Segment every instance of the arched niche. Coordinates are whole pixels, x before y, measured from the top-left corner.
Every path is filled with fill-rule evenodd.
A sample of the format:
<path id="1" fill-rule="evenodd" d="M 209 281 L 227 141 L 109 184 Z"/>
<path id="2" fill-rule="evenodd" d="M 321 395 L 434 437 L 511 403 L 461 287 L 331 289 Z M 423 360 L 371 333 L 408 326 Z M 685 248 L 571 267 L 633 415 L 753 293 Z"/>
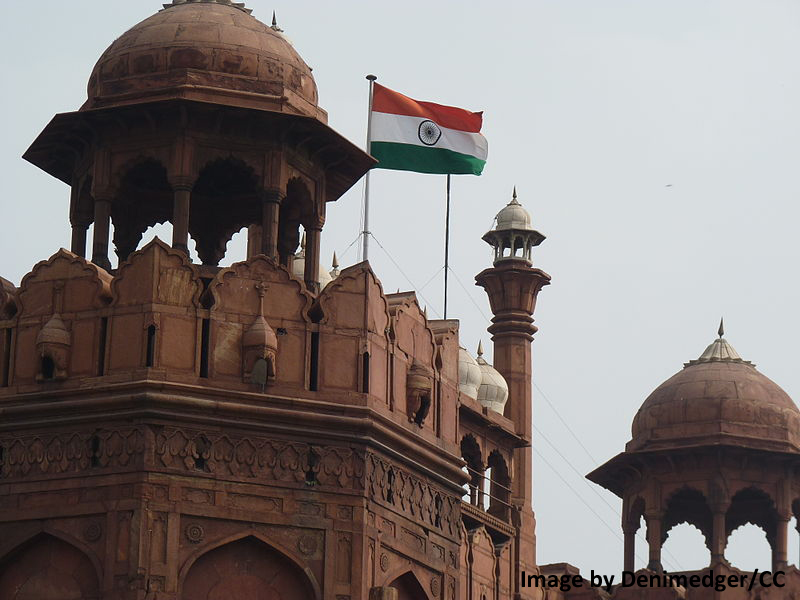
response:
<path id="1" fill-rule="evenodd" d="M 318 600 L 321 596 L 317 585 L 309 578 L 308 573 L 289 557 L 255 536 L 247 536 L 220 545 L 199 556 L 186 567 L 181 586 L 180 600 L 273 600 L 277 598 L 284 600 Z"/>
<path id="2" fill-rule="evenodd" d="M 14 549 L 0 561 L 0 597 L 4 600 L 101 600 L 100 580 L 96 566 L 87 554 L 68 542 L 49 534 L 42 533 Z"/>

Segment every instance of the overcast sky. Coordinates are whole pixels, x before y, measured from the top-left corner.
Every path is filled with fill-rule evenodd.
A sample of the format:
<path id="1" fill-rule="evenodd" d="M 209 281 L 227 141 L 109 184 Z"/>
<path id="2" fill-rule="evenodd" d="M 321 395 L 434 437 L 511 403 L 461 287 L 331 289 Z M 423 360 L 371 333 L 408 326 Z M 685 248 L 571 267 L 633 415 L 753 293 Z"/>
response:
<path id="1" fill-rule="evenodd" d="M 456 176 L 453 184 L 451 317 L 460 318 L 462 343 L 473 352 L 481 338 L 490 355 L 485 294 L 474 285 L 474 275 L 491 263 L 488 248 L 480 238 L 517 185 L 520 200 L 548 239 L 535 251 L 535 264 L 552 275 L 554 283 L 542 291 L 535 317 L 540 330 L 534 343 L 535 504 L 539 563 L 568 561 L 582 569 L 614 574 L 623 568 L 619 500 L 580 477 L 624 449 L 634 414 L 650 391 L 713 341 L 720 316 L 724 315 L 729 342 L 795 398 L 800 394 L 795 340 L 800 336 L 797 228 L 800 221 L 797 168 L 800 157 L 800 4 L 789 0 L 534 0 L 514 3 L 444 2 L 308 2 L 248 0 L 255 16 L 267 22 L 275 8 L 281 26 L 313 70 L 331 126 L 359 145 L 364 143 L 367 105 L 365 73 L 375 73 L 382 84 L 416 98 L 485 111 L 484 132 L 489 142 L 489 159 L 482 177 Z M 76 110 L 86 99 L 86 81 L 97 58 L 117 36 L 161 7 L 155 0 L 5 2 L 0 27 L 0 65 L 3 72 L 0 221 L 0 275 L 17 284 L 33 265 L 69 243 L 68 188 L 19 158 L 55 113 Z M 416 288 L 432 319 L 441 314 L 445 177 L 380 171 L 372 175 L 372 230 L 383 248 L 373 242 L 370 260 L 387 292 Z M 360 184 L 329 208 L 322 244 L 326 264 L 336 249 L 343 266 L 356 262 L 362 188 Z M 667 542 L 667 569 L 704 567 L 708 558 L 697 531 L 685 526 Z M 744 567 L 768 567 L 769 552 L 762 534 L 731 546 L 727 557 Z M 225 262 L 244 258 L 242 239 L 233 243 Z M 797 562 L 798 538 L 792 531 L 789 558 Z M 641 566 L 648 551 L 642 537 L 636 549 Z"/>

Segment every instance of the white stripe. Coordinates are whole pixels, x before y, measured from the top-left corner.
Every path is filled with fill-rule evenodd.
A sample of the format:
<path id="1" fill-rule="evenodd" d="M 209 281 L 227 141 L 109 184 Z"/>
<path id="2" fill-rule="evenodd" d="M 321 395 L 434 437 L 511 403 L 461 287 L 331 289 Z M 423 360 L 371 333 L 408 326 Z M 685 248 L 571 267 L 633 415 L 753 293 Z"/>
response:
<path id="1" fill-rule="evenodd" d="M 372 112 L 371 141 L 378 142 L 390 142 L 415 145 L 422 147 L 430 147 L 441 148 L 476 157 L 482 160 L 486 160 L 488 155 L 488 144 L 486 139 L 481 133 L 474 133 L 440 127 L 442 134 L 438 141 L 433 145 L 429 145 L 422 142 L 419 136 L 419 127 L 422 122 L 429 119 L 421 117 L 391 114 L 392 113 Z"/>

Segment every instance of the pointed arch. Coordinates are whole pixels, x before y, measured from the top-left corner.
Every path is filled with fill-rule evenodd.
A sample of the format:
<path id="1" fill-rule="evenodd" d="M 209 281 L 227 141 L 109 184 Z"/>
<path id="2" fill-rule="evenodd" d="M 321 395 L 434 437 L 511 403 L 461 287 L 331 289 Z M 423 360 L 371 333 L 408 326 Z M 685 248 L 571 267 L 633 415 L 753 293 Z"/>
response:
<path id="1" fill-rule="evenodd" d="M 397 576 L 387 580 L 392 581 L 387 586 L 397 589 L 398 593 L 397 600 L 431 600 L 431 596 L 426 587 L 422 585 L 420 575 L 416 573 L 413 567 L 407 568 Z"/>
<path id="2" fill-rule="evenodd" d="M 88 547 L 65 534 L 43 528 L 38 528 L 23 540 L 17 540 L 8 545 L 0 560 L 0 598 L 7 600 L 101 600 L 101 569 L 96 556 Z"/>
<path id="3" fill-rule="evenodd" d="M 321 586 L 309 568 L 300 566 L 303 562 L 295 553 L 254 531 L 248 531 L 217 540 L 190 555 L 182 567 L 179 575 L 181 600 L 239 600 L 244 597 L 250 600 L 269 600 L 275 592 L 284 600 L 322 600 Z"/>

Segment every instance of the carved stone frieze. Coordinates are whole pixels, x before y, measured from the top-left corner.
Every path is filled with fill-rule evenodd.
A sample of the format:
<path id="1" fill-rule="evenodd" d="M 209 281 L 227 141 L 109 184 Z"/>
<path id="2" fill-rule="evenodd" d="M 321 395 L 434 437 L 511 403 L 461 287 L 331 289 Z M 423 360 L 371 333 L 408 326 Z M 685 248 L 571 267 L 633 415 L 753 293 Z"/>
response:
<path id="1" fill-rule="evenodd" d="M 172 427 L 161 428 L 155 433 L 147 426 L 30 435 L 0 436 L 0 478 L 7 479 L 86 472 L 92 469 L 141 467 L 147 469 L 150 455 L 154 461 L 153 467 L 205 473 L 236 478 L 327 486 L 359 490 L 364 488 L 364 460 L 361 454 L 349 447 L 312 445 L 307 443 L 272 440 L 266 438 L 225 435 Z M 201 502 L 210 503 L 213 499 L 204 497 Z M 187 494 L 208 492 L 187 490 Z M 194 497 L 186 496 L 185 500 L 194 501 Z"/>
<path id="2" fill-rule="evenodd" d="M 458 536 L 459 500 L 454 496 L 437 488 L 430 483 L 410 473 L 404 469 L 374 454 L 367 454 L 367 493 L 371 499 L 393 506 L 399 512 L 406 515 L 413 520 L 419 520 L 449 535 Z"/>
<path id="3" fill-rule="evenodd" d="M 215 434 L 176 428 L 163 428 L 156 436 L 155 454 L 157 466 L 183 470 L 202 471 L 220 476 L 229 476 L 246 479 L 255 478 L 280 482 L 330 486 L 352 489 L 363 489 L 364 462 L 362 456 L 351 448 L 330 446 L 318 446 L 300 442 L 279 441 L 261 438 Z"/>
<path id="4" fill-rule="evenodd" d="M 118 428 L 120 429 L 78 432 L 63 432 L 14 437 L 0 437 L 0 446 L 2 450 L 0 461 L 0 477 L 5 478 L 16 478 L 40 475 L 51 475 L 83 472 L 91 468 L 126 467 L 140 464 L 144 453 L 144 434 L 139 428 Z"/>

